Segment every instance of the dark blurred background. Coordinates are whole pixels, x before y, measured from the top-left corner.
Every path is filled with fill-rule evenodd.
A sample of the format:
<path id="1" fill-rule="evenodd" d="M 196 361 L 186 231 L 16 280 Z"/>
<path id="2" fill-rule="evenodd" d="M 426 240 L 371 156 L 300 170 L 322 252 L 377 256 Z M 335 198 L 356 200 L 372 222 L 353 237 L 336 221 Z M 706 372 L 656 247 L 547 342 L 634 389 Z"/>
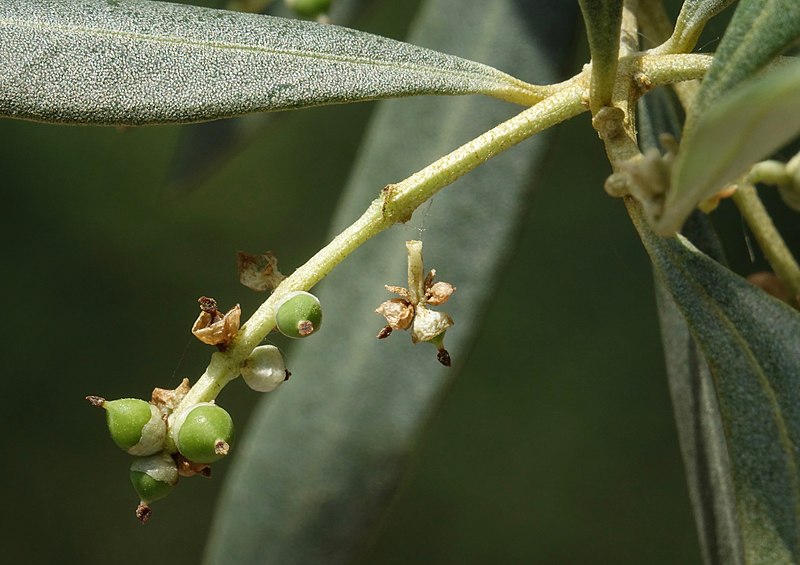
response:
<path id="1" fill-rule="evenodd" d="M 188 479 L 157 507 L 153 520 L 143 528 L 132 515 L 137 500 L 128 483 L 129 458 L 108 439 L 102 416 L 82 399 L 86 395 L 147 397 L 154 386 L 175 387 L 185 375 L 194 380 L 206 366 L 210 350 L 189 336 L 199 295 L 215 296 L 224 308 L 239 301 L 247 316 L 264 298 L 237 284 L 235 251 L 275 251 L 289 273 L 323 244 L 330 210 L 335 206 L 373 103 L 284 113 L 200 190 L 177 195 L 164 191 L 164 179 L 180 134 L 180 127 L 110 128 L 61 127 L 5 120 L 0 123 L 0 163 L 5 206 L 2 227 L 4 320 L 4 411 L 2 547 L 8 563 L 182 563 L 199 561 L 227 463 L 216 464 L 214 480 Z M 523 231 L 519 251 L 508 272 L 498 274 L 498 295 L 464 371 L 431 423 L 395 502 L 363 559 L 363 563 L 699 563 L 699 558 L 665 380 L 648 262 L 620 202 L 606 196 L 601 186 L 610 169 L 586 115 L 558 128 L 558 139 Z M 402 39 L 417 3 L 378 2 L 357 24 L 363 29 Z M 744 273 L 762 268 L 748 257 L 745 231 L 730 203 L 724 203 L 718 216 L 735 267 Z M 258 395 L 236 381 L 222 393 L 241 431 Z M 783 211 L 782 224 L 791 231 L 798 223 Z"/>

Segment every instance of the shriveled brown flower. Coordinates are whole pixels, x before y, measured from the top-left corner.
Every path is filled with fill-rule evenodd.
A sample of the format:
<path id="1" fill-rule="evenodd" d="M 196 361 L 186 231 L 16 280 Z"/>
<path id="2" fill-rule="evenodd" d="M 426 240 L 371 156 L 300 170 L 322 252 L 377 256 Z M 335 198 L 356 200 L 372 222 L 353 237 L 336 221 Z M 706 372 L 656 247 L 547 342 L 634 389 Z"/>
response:
<path id="1" fill-rule="evenodd" d="M 454 322 L 448 314 L 432 310 L 427 306 L 438 306 L 445 303 L 456 289 L 448 282 L 432 282 L 437 272 L 432 270 L 422 279 L 422 242 L 409 240 L 406 244 L 408 251 L 408 288 L 386 285 L 385 289 L 400 296 L 383 302 L 375 311 L 386 319 L 387 324 L 377 335 L 378 340 L 386 338 L 395 330 L 406 330 L 410 328 L 412 342 L 417 343 L 421 341 L 433 343 L 439 351 L 437 358 L 443 365 L 450 366 L 450 357 L 443 344 L 444 333 Z"/>
<path id="2" fill-rule="evenodd" d="M 189 379 L 185 377 L 177 388 L 171 389 L 154 388 L 151 395 L 151 401 L 163 414 L 167 415 L 174 411 L 175 409 L 190 389 Z"/>
<path id="3" fill-rule="evenodd" d="M 252 254 L 240 251 L 237 251 L 237 260 L 240 282 L 245 286 L 256 291 L 271 291 L 277 287 L 285 277 L 278 269 L 276 256 L 270 251 L 263 254 Z"/>
<path id="4" fill-rule="evenodd" d="M 201 312 L 192 328 L 192 334 L 204 343 L 211 345 L 226 346 L 232 341 L 238 331 L 240 325 L 241 309 L 238 303 L 223 316 L 216 308 L 216 302 L 212 299 L 203 296 L 199 301 L 201 306 Z"/>
<path id="5" fill-rule="evenodd" d="M 384 302 L 376 309 L 376 313 L 382 315 L 386 320 L 388 326 L 395 330 L 405 330 L 410 326 L 414 318 L 414 306 L 407 301 L 401 298 L 394 298 Z"/>

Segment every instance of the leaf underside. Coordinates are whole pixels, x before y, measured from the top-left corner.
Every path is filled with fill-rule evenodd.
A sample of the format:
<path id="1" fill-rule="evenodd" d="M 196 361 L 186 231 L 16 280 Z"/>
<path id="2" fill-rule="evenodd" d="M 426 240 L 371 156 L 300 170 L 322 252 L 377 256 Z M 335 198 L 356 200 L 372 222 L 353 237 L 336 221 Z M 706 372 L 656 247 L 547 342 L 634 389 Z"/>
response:
<path id="1" fill-rule="evenodd" d="M 685 190 L 693 195 L 693 199 L 701 200 L 711 196 L 727 184 L 733 182 L 755 163 L 770 156 L 800 133 L 800 59 L 780 66 L 742 85 L 730 95 L 720 99 L 717 105 L 709 109 L 698 121 L 693 135 L 682 147 L 681 156 L 676 162 L 673 173 L 676 190 Z"/>
<path id="2" fill-rule="evenodd" d="M 311 22 L 142 0 L 4 0 L 0 7 L 0 115 L 48 122 L 117 125 L 203 121 L 255 112 L 423 94 L 484 94 L 531 104 L 539 99 L 532 87 L 491 67 L 431 50 L 345 28 Z"/>
<path id="3" fill-rule="evenodd" d="M 740 531 L 738 524 L 730 461 L 715 389 L 706 361 L 690 332 L 686 320 L 660 278 L 655 276 L 655 287 L 668 382 L 690 498 L 704 563 L 708 565 L 741 565 L 743 561 Z M 659 134 L 667 133 L 679 139 L 680 125 L 678 102 L 666 89 L 657 89 L 639 101 L 638 125 L 642 150 L 659 147 Z M 704 215 L 696 214 L 691 216 L 684 227 L 684 231 L 694 244 L 720 262 L 725 262 L 720 243 Z"/>
<path id="4" fill-rule="evenodd" d="M 800 333 L 800 315 L 788 306 L 772 298 L 699 251 L 682 236 L 662 238 L 651 232 L 636 205 L 630 204 L 632 216 L 653 263 L 658 278 L 677 305 L 706 360 L 713 383 L 726 441 L 736 506 L 718 519 L 730 520 L 733 515 L 739 530 L 744 563 L 787 564 L 800 560 L 800 424 L 800 349 L 797 337 Z M 726 481 L 724 457 L 719 453 L 715 456 L 720 465 L 711 472 Z M 705 392 L 697 397 L 707 402 L 695 410 L 715 410 L 711 396 Z M 714 430 L 700 431 L 714 435 Z"/>

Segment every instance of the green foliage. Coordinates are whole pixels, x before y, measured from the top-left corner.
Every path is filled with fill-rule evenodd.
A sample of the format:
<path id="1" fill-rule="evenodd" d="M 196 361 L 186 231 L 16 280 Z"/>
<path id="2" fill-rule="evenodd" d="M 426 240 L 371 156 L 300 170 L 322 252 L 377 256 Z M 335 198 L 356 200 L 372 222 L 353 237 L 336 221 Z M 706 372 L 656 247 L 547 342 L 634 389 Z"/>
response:
<path id="1" fill-rule="evenodd" d="M 693 135 L 684 141 L 673 171 L 673 193 L 676 200 L 682 197 L 687 204 L 700 201 L 711 196 L 729 183 L 734 182 L 756 162 L 771 155 L 800 133 L 800 61 L 794 61 L 768 71 L 757 79 L 748 81 L 720 100 L 718 104 L 710 108 L 698 119 Z"/>
<path id="2" fill-rule="evenodd" d="M 708 141 L 708 137 L 695 141 L 695 136 L 710 135 L 717 139 L 729 136 L 727 132 L 700 132 L 700 123 L 711 108 L 733 93 L 738 85 L 753 77 L 800 37 L 800 4 L 792 0 L 742 0 L 739 4 L 732 20 L 715 54 L 714 60 L 696 96 L 688 114 L 684 140 L 686 153 Z M 719 156 L 710 163 L 710 171 L 697 178 L 693 169 L 684 171 L 679 167 L 671 189 L 666 199 L 664 213 L 658 223 L 658 231 L 664 233 L 675 232 L 698 202 L 724 186 L 711 183 L 730 181 L 730 170 L 719 171 L 714 165 L 740 170 L 753 162 L 740 162 L 742 156 L 721 150 Z M 797 119 L 791 104 L 793 97 L 790 91 L 779 97 L 784 101 L 773 115 L 777 121 Z M 775 144 L 790 137 L 785 127 L 780 127 L 760 156 L 765 155 L 775 148 Z M 710 120 L 725 121 L 736 116 L 738 102 L 733 102 L 726 108 L 733 113 L 722 116 L 722 111 Z M 763 97 L 763 93 L 757 85 L 754 92 L 742 95 L 745 102 L 750 98 Z M 766 105 L 775 102 L 773 98 L 762 101 Z M 742 132 L 737 132 L 737 138 L 741 139 Z"/>
<path id="3" fill-rule="evenodd" d="M 611 104 L 612 97 L 618 61 L 621 22 L 623 4 L 622 0 L 580 0 L 580 5 L 585 23 L 590 49 L 592 65 L 592 74 L 590 98 L 590 104 L 593 112 Z"/>
<path id="4" fill-rule="evenodd" d="M 148 502 L 168 494 L 180 476 L 209 475 L 208 465 L 227 454 L 233 439 L 232 419 L 213 399 L 242 373 L 252 389 L 270 391 L 297 375 L 258 407 L 232 462 L 206 552 L 208 563 L 345 563 L 382 554 L 369 545 L 403 481 L 425 427 L 466 363 L 470 348 L 498 355 L 475 376 L 488 387 L 517 375 L 539 382 L 542 359 L 508 363 L 508 343 L 517 350 L 538 347 L 533 335 L 568 343 L 566 357 L 608 356 L 618 332 L 611 327 L 580 337 L 579 324 L 556 323 L 537 334 L 536 301 L 555 302 L 575 283 L 552 268 L 536 271 L 541 280 L 556 280 L 549 295 L 527 289 L 501 298 L 506 323 L 480 335 L 480 325 L 506 265 L 532 262 L 514 248 L 532 188 L 544 171 L 549 135 L 517 143 L 589 109 L 613 170 L 606 192 L 622 197 L 653 266 L 669 384 L 703 559 L 708 563 L 792 563 L 800 561 L 800 317 L 800 269 L 751 184 L 761 180 L 789 190 L 800 159 L 754 163 L 778 150 L 797 133 L 797 62 L 763 70 L 800 36 L 800 9 L 790 0 L 742 1 L 714 57 L 689 55 L 707 21 L 731 2 L 687 0 L 669 41 L 647 53 L 637 52 L 634 40 L 648 25 L 667 38 L 660 5 L 631 3 L 623 19 L 622 2 L 581 2 L 593 67 L 561 83 L 560 66 L 569 59 L 577 5 L 499 0 L 489 3 L 425 0 L 408 44 L 341 27 L 141 0 L 8 0 L 0 6 L 0 112 L 3 116 L 60 123 L 131 125 L 213 119 L 255 112 L 426 94 L 484 94 L 501 99 L 443 97 L 383 102 L 375 112 L 334 217 L 330 242 L 281 282 L 241 327 L 236 314 L 201 377 L 174 390 L 154 390 L 152 402 L 114 440 L 134 454 L 161 453 L 134 459 L 130 477 L 142 501 L 135 513 L 143 523 L 152 515 Z M 352 124 L 343 119 L 327 145 L 313 145 L 326 115 L 312 112 L 308 123 L 293 114 L 285 118 L 302 137 L 287 154 L 300 157 L 290 175 L 277 183 L 253 231 L 258 247 L 287 233 L 284 247 L 294 247 L 321 224 L 312 207 L 328 195 L 329 169 L 291 215 L 280 208 L 304 174 L 333 164 Z M 733 198 L 779 280 L 771 298 L 728 268 L 710 224 L 692 213 L 697 203 L 737 177 L 743 186 Z M 198 204 L 203 232 L 190 240 L 203 259 L 186 279 L 206 287 L 219 271 L 213 248 L 234 249 L 259 196 L 251 193 L 229 212 L 220 192 Z M 412 338 L 427 307 L 445 302 L 433 290 L 434 272 L 425 277 L 420 254 L 411 254 L 406 271 L 403 240 L 425 240 L 426 265 L 459 288 L 444 312 L 435 312 L 451 353 L 444 350 L 443 333 L 417 347 L 389 334 L 412 327 Z M 202 175 L 191 170 L 264 125 L 260 119 L 203 127 L 204 145 L 189 145 L 177 186 L 187 187 Z M 591 225 L 579 210 L 588 195 L 568 192 L 563 181 L 546 183 L 563 190 L 568 203 L 550 223 L 546 246 L 562 263 L 561 242 Z M 601 284 L 606 257 L 577 278 L 580 293 L 594 296 L 579 314 L 590 316 L 599 294 L 621 292 L 619 317 L 631 310 L 630 289 Z M 326 305 L 325 328 L 284 357 L 278 347 L 263 344 L 274 328 L 294 338 L 320 328 L 321 309 L 308 290 L 322 280 L 319 293 Z M 149 326 L 124 343 L 127 355 L 171 317 L 134 304 L 125 296 L 124 315 L 140 316 Z M 135 238 L 128 232 L 116 241 L 152 249 L 173 237 L 147 239 L 148 214 L 138 214 Z M 620 361 L 597 380 L 587 411 L 601 413 L 600 393 L 618 379 L 628 363 Z M 639 424 L 647 411 L 633 395 L 606 409 Z M 664 86 L 705 75 L 702 85 L 674 87 L 689 112 L 684 137 L 674 99 Z M 344 0 L 331 6 L 330 18 L 352 17 L 370 1 Z M 597 472 L 606 449 L 573 458 L 581 474 Z M 477 504 L 506 485 L 472 481 L 469 500 Z M 505 437 L 519 432 L 519 420 L 510 418 L 492 441 L 502 453 Z M 576 144 L 568 165 L 557 165 L 578 175 L 587 152 Z M 415 320 L 403 324 L 381 304 L 394 295 L 394 303 Z M 212 298 L 200 302 L 209 324 L 223 323 Z M 103 370 L 120 360 L 94 348 L 89 355 Z M 564 437 L 564 422 L 548 415 L 546 437 Z M 512 412 L 524 396 L 514 394 L 497 418 Z M 598 506 L 621 508 L 626 497 L 619 493 Z M 31 398 L 33 393 L 12 383 L 11 398 Z M 229 6 L 262 10 L 267 3 L 235 2 Z M 306 299 L 303 312 L 290 308 L 298 296 Z M 516 116 L 507 101 L 530 106 Z M 46 312 L 65 318 L 63 302 Z M 641 309 L 635 309 L 627 324 L 640 323 Z M 491 403 L 482 398 L 468 420 Z M 567 494 L 558 489 L 558 506 L 567 506 Z M 574 547 L 572 557 L 590 555 L 594 552 Z M 156 438 L 142 447 L 148 425 Z M 67 470 L 75 464 L 63 455 L 57 458 Z M 82 207 L 93 211 L 98 191 Z M 589 235 L 592 248 L 604 226 Z M 594 486 L 579 501 L 598 496 Z M 71 323 L 64 338 L 75 343 Z"/>
<path id="5" fill-rule="evenodd" d="M 58 0 L 8 0 L 0 6 L 0 64 L 7 74 L 0 91 L 0 115 L 49 122 L 118 125 L 201 121 L 256 112 L 411 95 L 480 93 L 523 102 L 534 102 L 540 97 L 533 87 L 484 65 L 356 31 L 313 23 L 139 0 L 121 3 L 96 0 L 65 2 Z"/>
<path id="6" fill-rule="evenodd" d="M 679 307 L 707 362 L 714 384 L 729 455 L 736 507 L 725 509 L 727 514 L 735 514 L 746 563 L 795 563 L 800 557 L 800 460 L 796 446 L 800 441 L 800 349 L 797 345 L 797 336 L 800 332 L 800 314 L 755 288 L 699 251 L 683 237 L 660 238 L 652 233 L 634 208 L 634 221 L 653 262 L 657 275 Z"/>
<path id="7" fill-rule="evenodd" d="M 707 22 L 734 2 L 734 0 L 685 0 L 677 19 L 673 33 L 664 46 L 659 49 L 669 52 L 690 52 L 696 44 Z"/>

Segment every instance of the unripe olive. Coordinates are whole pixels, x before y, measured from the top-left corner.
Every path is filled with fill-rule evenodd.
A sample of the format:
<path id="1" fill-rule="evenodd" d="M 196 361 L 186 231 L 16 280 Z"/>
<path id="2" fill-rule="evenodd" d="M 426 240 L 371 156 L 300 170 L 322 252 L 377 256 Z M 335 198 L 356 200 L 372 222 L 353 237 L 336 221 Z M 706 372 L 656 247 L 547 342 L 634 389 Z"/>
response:
<path id="1" fill-rule="evenodd" d="M 276 326 L 280 332 L 289 337 L 295 338 L 307 337 L 319 329 L 322 318 L 322 312 L 320 302 L 314 295 L 304 291 L 295 291 L 288 294 L 279 301 L 275 307 Z"/>
<path id="2" fill-rule="evenodd" d="M 177 448 L 185 458 L 194 463 L 209 464 L 227 455 L 234 438 L 234 426 L 230 415 L 222 408 L 213 403 L 199 403 L 177 414 L 173 426 L 173 436 Z"/>
<path id="3" fill-rule="evenodd" d="M 107 424 L 113 441 L 122 449 L 133 455 L 142 456 L 154 454 L 162 449 L 166 433 L 166 425 L 159 410 L 152 404 L 140 399 L 127 398 L 109 401 L 102 400 L 99 404 L 106 410 Z"/>
<path id="4" fill-rule="evenodd" d="M 255 348 L 251 355 L 247 358 L 242 367 L 241 374 L 247 385 L 252 389 L 261 392 L 269 392 L 276 388 L 287 379 L 287 373 L 283 357 L 277 347 L 270 345 L 264 345 Z"/>
<path id="5" fill-rule="evenodd" d="M 178 480 L 178 472 L 177 467 L 172 457 L 162 451 L 158 454 L 145 457 L 136 457 L 130 468 L 130 480 L 139 497 L 143 504 L 147 504 L 165 497 L 169 494 Z"/>
<path id="6" fill-rule="evenodd" d="M 286 5 L 300 15 L 305 17 L 312 18 L 316 17 L 327 12 L 330 8 L 331 0 L 285 0 Z"/>

